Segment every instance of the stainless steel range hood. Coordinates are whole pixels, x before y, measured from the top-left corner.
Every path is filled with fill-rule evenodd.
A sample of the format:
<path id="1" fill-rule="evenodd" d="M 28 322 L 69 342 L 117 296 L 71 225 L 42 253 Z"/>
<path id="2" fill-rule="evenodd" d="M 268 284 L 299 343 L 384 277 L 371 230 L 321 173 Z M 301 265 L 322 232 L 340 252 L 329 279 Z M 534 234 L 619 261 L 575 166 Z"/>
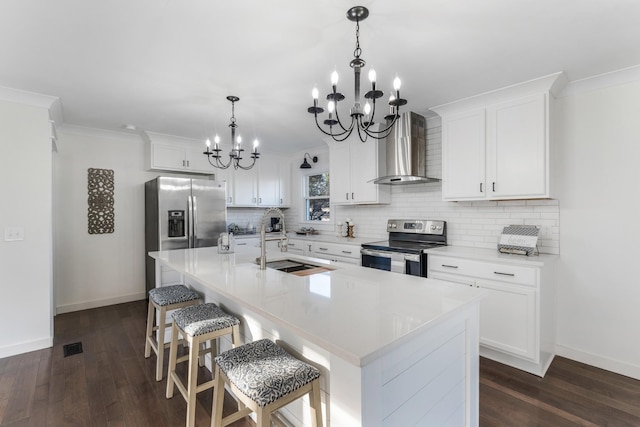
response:
<path id="1" fill-rule="evenodd" d="M 386 157 L 387 175 L 373 180 L 374 184 L 382 184 L 395 185 L 436 182 L 441 179 L 428 177 L 426 169 L 426 117 L 413 112 L 404 112 L 398 120 L 393 131 L 386 139 Z"/>

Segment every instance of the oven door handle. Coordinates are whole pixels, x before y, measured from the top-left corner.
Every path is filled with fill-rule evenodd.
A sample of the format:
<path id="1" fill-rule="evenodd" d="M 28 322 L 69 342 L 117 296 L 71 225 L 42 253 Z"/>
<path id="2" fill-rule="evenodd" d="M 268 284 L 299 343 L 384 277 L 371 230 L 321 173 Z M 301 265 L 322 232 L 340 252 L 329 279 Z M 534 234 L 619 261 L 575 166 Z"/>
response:
<path id="1" fill-rule="evenodd" d="M 405 254 L 404 253 L 379 251 L 367 249 L 361 249 L 361 254 L 381 258 L 390 259 L 390 267 L 392 272 L 407 274 L 406 261 L 420 261 L 419 255 Z"/>
<path id="2" fill-rule="evenodd" d="M 366 255 L 384 258 L 392 258 L 392 254 L 388 252 L 384 252 L 367 249 L 361 249 L 361 253 L 362 255 Z"/>

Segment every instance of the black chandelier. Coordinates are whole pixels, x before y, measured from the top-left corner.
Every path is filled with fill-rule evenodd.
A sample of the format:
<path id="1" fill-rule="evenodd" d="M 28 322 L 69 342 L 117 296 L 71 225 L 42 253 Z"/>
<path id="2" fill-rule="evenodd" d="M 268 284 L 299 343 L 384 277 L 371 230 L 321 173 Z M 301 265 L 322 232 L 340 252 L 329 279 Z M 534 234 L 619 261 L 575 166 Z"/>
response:
<path id="1" fill-rule="evenodd" d="M 408 102 L 400 97 L 401 80 L 396 76 L 393 83 L 395 95 L 391 95 L 389 99 L 390 113 L 385 116 L 386 124 L 380 129 L 373 121 L 376 110 L 376 100 L 384 95 L 382 91 L 376 89 L 376 71 L 370 68 L 369 77 L 371 84 L 371 89 L 364 96 L 367 100 L 363 108 L 360 103 L 360 76 L 361 70 L 366 64 L 364 60 L 360 58 L 362 52 L 359 41 L 359 23 L 368 17 L 369 13 L 368 9 L 360 5 L 349 9 L 346 15 L 349 20 L 356 23 L 356 47 L 354 51 L 354 59 L 349 63 L 354 71 L 355 82 L 354 95 L 354 104 L 350 111 L 351 122 L 346 128 L 341 121 L 338 112 L 338 103 L 346 97 L 337 91 L 338 74 L 335 70 L 331 76 L 332 91 L 326 96 L 327 102 L 328 118 L 323 121 L 324 126 L 328 126 L 328 131 L 322 128 L 318 120 L 318 115 L 324 112 L 323 108 L 318 106 L 318 90 L 314 87 L 312 92 L 313 106 L 308 108 L 308 112 L 314 115 L 317 127 L 325 134 L 330 136 L 337 141 L 343 141 L 349 137 L 354 129 L 357 128 L 359 138 L 364 143 L 368 136 L 379 140 L 385 138 L 390 134 L 392 129 L 399 117 L 399 108 Z"/>
<path id="2" fill-rule="evenodd" d="M 221 153 L 222 149 L 219 147 L 220 139 L 216 134 L 214 138 L 214 148 L 211 148 L 211 141 L 207 138 L 206 145 L 206 151 L 202 153 L 207 155 L 209 163 L 214 167 L 222 169 L 226 169 L 233 165 L 235 169 L 249 170 L 254 166 L 261 153 L 257 152 L 258 140 L 254 139 L 253 149 L 249 156 L 253 159 L 251 164 L 245 166 L 240 164 L 242 158 L 242 154 L 245 150 L 241 148 L 241 136 L 236 136 L 236 130 L 237 126 L 234 112 L 235 102 L 239 101 L 239 98 L 235 96 L 227 96 L 227 100 L 231 101 L 232 107 L 232 114 L 230 120 L 232 150 L 229 153 L 229 159 L 226 163 L 221 160 Z"/>

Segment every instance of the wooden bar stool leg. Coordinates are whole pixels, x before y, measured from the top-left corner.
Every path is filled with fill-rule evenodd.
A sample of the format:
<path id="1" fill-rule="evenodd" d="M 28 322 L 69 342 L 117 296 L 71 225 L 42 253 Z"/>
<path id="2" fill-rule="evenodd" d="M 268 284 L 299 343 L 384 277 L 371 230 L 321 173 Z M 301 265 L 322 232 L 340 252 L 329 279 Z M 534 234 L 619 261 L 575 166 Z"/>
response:
<path id="1" fill-rule="evenodd" d="M 157 356 L 156 375 L 156 381 L 161 381 L 163 376 L 163 369 L 165 342 L 166 316 L 166 307 L 160 307 L 159 313 L 158 332 L 158 340 L 157 344 L 158 352 Z"/>
<path id="2" fill-rule="evenodd" d="M 173 376 L 175 372 L 177 361 L 177 350 L 178 346 L 179 330 L 177 326 L 174 323 L 172 326 L 172 335 L 170 347 L 167 380 L 166 398 L 168 399 L 173 397 L 174 391 L 175 382 Z"/>
<path id="3" fill-rule="evenodd" d="M 215 384 L 213 394 L 212 412 L 211 427 L 222 427 L 223 404 L 224 400 L 224 394 L 225 390 L 224 381 L 221 376 L 219 367 L 213 362 L 215 366 L 214 371 L 214 376 Z"/>
<path id="4" fill-rule="evenodd" d="M 151 351 L 151 341 L 153 338 L 153 330 L 155 311 L 154 303 L 150 300 L 148 303 L 148 311 L 146 332 L 145 347 L 145 358 L 149 358 Z"/>
<path id="5" fill-rule="evenodd" d="M 197 388 L 198 366 L 200 343 L 199 338 L 186 335 L 190 346 L 189 357 L 189 361 L 187 385 L 188 396 L 187 397 L 187 421 L 186 426 L 191 427 L 195 425 L 195 418 L 196 402 Z"/>
<path id="6" fill-rule="evenodd" d="M 256 427 L 270 427 L 271 425 L 271 416 L 270 412 L 266 411 L 262 408 L 258 408 L 256 412 Z"/>
<path id="7" fill-rule="evenodd" d="M 309 396 L 311 411 L 312 427 L 319 427 L 323 426 L 322 417 L 322 410 L 321 403 L 320 388 L 319 381 L 315 380 L 312 384 L 312 390 Z"/>
<path id="8" fill-rule="evenodd" d="M 233 347 L 239 347 L 241 344 L 239 325 L 234 325 L 232 329 L 232 339 Z"/>

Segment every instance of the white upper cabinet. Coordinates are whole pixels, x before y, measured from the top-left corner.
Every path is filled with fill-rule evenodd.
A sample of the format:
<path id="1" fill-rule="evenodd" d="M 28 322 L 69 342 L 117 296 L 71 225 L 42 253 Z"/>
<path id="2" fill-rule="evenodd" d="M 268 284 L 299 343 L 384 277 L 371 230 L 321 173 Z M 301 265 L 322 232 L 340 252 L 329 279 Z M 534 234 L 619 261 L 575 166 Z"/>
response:
<path id="1" fill-rule="evenodd" d="M 482 198 L 486 194 L 484 185 L 486 168 L 485 163 L 486 140 L 485 133 L 485 110 L 481 109 L 450 116 L 442 120 L 442 138 L 448 142 L 443 144 L 442 150 L 443 162 L 443 199 L 460 200 Z"/>
<path id="2" fill-rule="evenodd" d="M 562 72 L 518 85 L 433 108 L 442 118 L 443 184 L 443 199 L 452 201 L 467 200 L 497 200 L 550 198 L 549 165 L 550 106 L 554 95 L 566 81 Z"/>
<path id="3" fill-rule="evenodd" d="M 288 207 L 290 203 L 290 161 L 277 156 L 267 155 L 261 155 L 252 169 L 246 170 L 229 168 L 225 170 L 216 169 L 216 180 L 227 181 L 227 206 L 244 207 Z"/>
<path id="4" fill-rule="evenodd" d="M 248 170 L 237 169 L 239 170 L 233 170 L 233 178 L 234 182 L 233 187 L 233 206 L 257 206 L 258 202 L 258 193 L 257 189 L 258 183 L 257 179 L 258 177 L 258 163 L 252 169 Z M 256 161 L 259 162 L 263 161 L 263 158 Z"/>
<path id="5" fill-rule="evenodd" d="M 337 142 L 330 138 L 326 138 L 325 142 L 329 145 L 330 169 L 330 196 L 332 204 L 381 204 L 390 203 L 390 191 L 389 186 L 375 184 L 369 181 L 386 174 L 386 152 L 385 141 L 368 138 L 363 144 L 359 139 L 357 134 L 353 135 L 343 142 Z"/>
<path id="6" fill-rule="evenodd" d="M 540 198 L 549 197 L 549 179 L 548 156 L 549 146 L 547 120 L 548 113 L 547 94 L 543 93 L 495 105 L 487 109 L 488 120 L 487 137 L 487 193 L 489 197 L 502 199 L 523 198 Z"/>
<path id="7" fill-rule="evenodd" d="M 147 145 L 147 157 L 148 161 L 147 166 L 147 170 L 160 170 L 173 171 L 187 173 L 194 173 L 211 175 L 215 173 L 216 169 L 211 166 L 203 153 L 205 149 L 204 143 L 198 140 L 169 135 L 151 132 L 146 132 L 148 138 Z"/>
<path id="8" fill-rule="evenodd" d="M 280 185 L 279 174 L 279 163 L 277 157 L 265 156 L 259 160 L 257 179 L 258 197 L 257 203 L 262 206 L 279 206 L 279 189 Z"/>

